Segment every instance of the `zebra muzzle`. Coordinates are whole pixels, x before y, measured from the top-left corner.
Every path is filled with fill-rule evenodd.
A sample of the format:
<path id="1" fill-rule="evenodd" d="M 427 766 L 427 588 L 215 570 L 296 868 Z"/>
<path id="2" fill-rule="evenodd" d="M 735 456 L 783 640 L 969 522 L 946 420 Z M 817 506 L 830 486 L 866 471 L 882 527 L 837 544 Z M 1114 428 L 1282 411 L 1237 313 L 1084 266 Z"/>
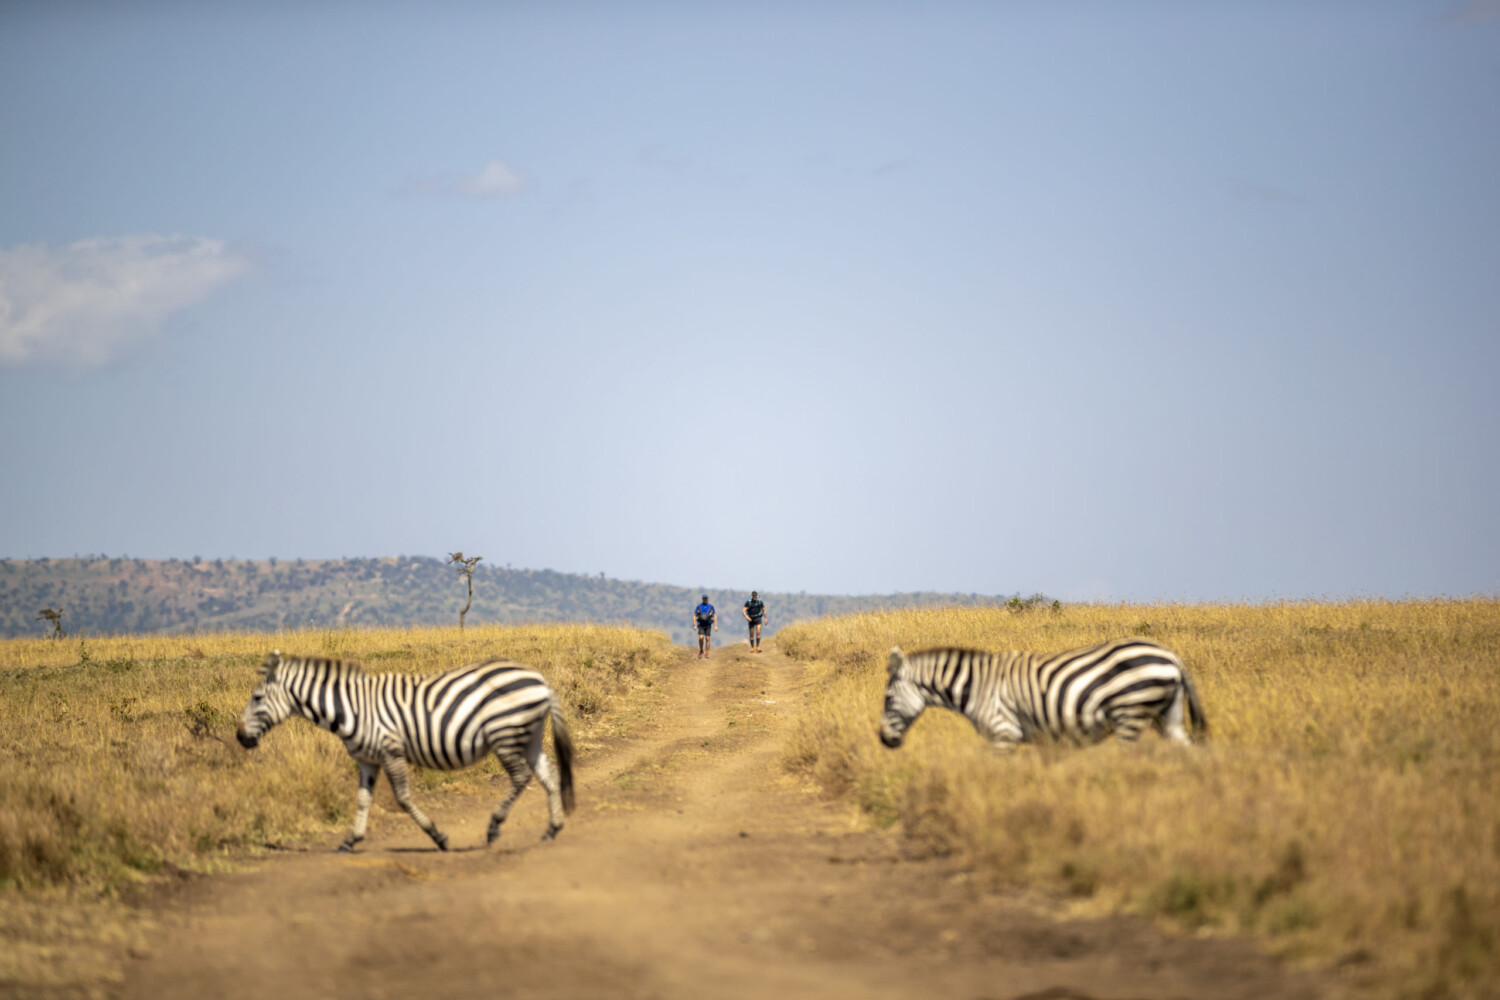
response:
<path id="1" fill-rule="evenodd" d="M 239 743 L 244 747 L 248 749 L 253 749 L 258 745 L 259 737 L 247 733 L 243 727 L 237 729 L 236 733 L 236 737 Z"/>

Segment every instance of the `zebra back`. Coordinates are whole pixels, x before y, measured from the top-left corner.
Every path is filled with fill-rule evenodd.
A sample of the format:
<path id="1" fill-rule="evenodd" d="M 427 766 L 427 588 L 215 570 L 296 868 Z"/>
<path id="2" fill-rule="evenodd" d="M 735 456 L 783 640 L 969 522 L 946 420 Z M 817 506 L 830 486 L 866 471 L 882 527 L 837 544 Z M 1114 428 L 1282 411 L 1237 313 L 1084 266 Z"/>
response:
<path id="1" fill-rule="evenodd" d="M 1000 653 L 953 647 L 922 650 L 905 655 L 894 649 L 891 658 L 892 679 L 902 675 L 924 692 L 929 703 L 963 713 L 979 731 L 1000 742 L 1021 742 L 1052 738 L 1092 743 L 1112 732 L 1131 740 L 1144 725 L 1154 725 L 1176 738 L 1177 716 L 1167 714 L 1182 707 L 1194 732 L 1207 734 L 1207 722 L 1190 677 L 1174 653 L 1154 642 L 1137 639 L 1122 639 L 1051 655 L 1014 651 Z"/>
<path id="2" fill-rule="evenodd" d="M 362 750 L 396 750 L 422 766 L 451 771 L 472 765 L 489 750 L 519 752 L 544 722 L 556 697 L 537 671 L 511 660 L 489 660 L 422 677 L 397 672 L 368 674 L 358 662 L 326 657 L 280 657 L 277 663 L 266 662 L 266 680 L 281 687 L 291 699 L 294 710 Z M 556 720 L 560 713 L 554 714 L 554 743 L 558 735 Z"/>

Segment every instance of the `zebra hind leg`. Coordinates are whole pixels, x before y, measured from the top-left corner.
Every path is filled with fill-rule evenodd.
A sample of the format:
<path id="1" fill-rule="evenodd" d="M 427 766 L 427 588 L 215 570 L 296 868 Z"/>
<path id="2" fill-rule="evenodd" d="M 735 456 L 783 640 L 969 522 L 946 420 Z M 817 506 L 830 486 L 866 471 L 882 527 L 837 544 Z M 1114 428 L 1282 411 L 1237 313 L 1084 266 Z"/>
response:
<path id="1" fill-rule="evenodd" d="M 385 770 L 397 801 L 408 814 L 427 834 L 441 851 L 448 851 L 448 837 L 437 830 L 435 825 L 413 802 L 410 795 L 408 769 L 405 761 L 399 758 L 393 758 L 385 762 Z"/>
<path id="2" fill-rule="evenodd" d="M 535 746 L 535 758 L 531 765 L 539 781 L 543 786 L 548 796 L 549 826 L 541 839 L 545 841 L 554 839 L 563 826 L 565 812 L 561 795 L 559 779 L 551 761 L 542 751 L 539 739 Z"/>
<path id="3" fill-rule="evenodd" d="M 1165 738 L 1180 745 L 1192 745 L 1193 741 L 1186 727 L 1185 716 L 1186 688 L 1180 684 L 1174 692 L 1172 699 L 1167 709 L 1157 721 L 1158 727 Z"/>
<path id="4" fill-rule="evenodd" d="M 509 748 L 496 750 L 496 755 L 511 781 L 512 788 L 493 813 L 488 827 L 486 844 L 492 844 L 497 838 L 510 810 L 531 780 L 532 772 L 523 755 Z"/>

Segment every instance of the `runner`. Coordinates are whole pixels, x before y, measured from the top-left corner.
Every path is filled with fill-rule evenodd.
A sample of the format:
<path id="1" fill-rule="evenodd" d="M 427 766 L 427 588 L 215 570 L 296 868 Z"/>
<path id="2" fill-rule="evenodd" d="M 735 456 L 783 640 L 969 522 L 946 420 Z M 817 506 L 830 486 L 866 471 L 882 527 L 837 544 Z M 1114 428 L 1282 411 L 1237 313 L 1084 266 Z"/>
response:
<path id="1" fill-rule="evenodd" d="M 706 658 L 711 648 L 711 632 L 717 630 L 716 612 L 706 593 L 702 595 L 701 602 L 694 610 L 693 614 L 698 637 L 699 658 Z"/>
<path id="2" fill-rule="evenodd" d="M 765 605 L 758 596 L 758 591 L 752 591 L 750 599 L 746 601 L 741 612 L 749 624 L 749 643 L 753 652 L 760 653 L 761 629 L 766 617 Z"/>

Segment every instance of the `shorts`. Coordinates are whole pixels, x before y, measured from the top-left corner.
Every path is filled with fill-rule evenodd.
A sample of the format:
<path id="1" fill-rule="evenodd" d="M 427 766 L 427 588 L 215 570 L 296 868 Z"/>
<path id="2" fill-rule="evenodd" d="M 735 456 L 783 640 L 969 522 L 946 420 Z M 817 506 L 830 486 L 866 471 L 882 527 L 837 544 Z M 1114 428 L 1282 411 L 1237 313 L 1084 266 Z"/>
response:
<path id="1" fill-rule="evenodd" d="M 707 623 L 699 623 L 697 627 L 698 636 L 710 636 L 713 628 L 712 622 Z"/>
<path id="2" fill-rule="evenodd" d="M 764 622 L 764 619 L 759 619 L 753 618 L 748 621 L 749 627 L 753 628 L 762 626 Z"/>

